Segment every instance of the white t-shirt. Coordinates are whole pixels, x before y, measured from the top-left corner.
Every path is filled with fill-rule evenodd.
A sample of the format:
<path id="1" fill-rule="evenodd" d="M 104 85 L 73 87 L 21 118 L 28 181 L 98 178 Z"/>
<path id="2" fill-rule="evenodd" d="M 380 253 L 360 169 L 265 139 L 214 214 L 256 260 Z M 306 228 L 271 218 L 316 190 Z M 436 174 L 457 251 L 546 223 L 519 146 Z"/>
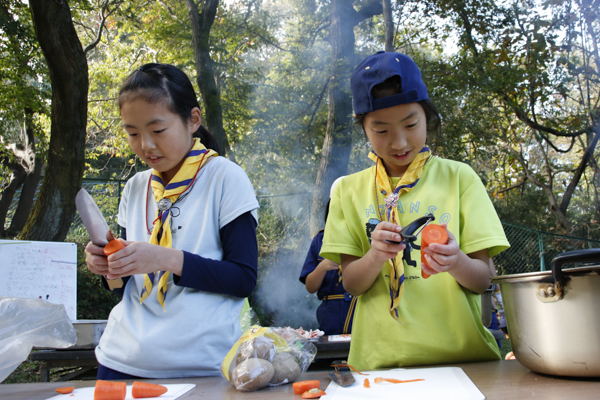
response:
<path id="1" fill-rule="evenodd" d="M 151 378 L 168 378 L 219 375 L 219 364 L 241 334 L 239 316 L 245 299 L 232 296 L 212 293 L 175 285 L 171 273 L 169 277 L 165 302 L 166 313 L 157 299 L 158 284 L 154 284 L 149 296 L 140 305 L 140 294 L 143 284 L 143 275 L 136 275 L 130 278 L 125 288 L 122 301 L 111 311 L 107 326 L 96 350 L 96 356 L 100 364 L 120 372 L 136 376 Z M 249 210 L 257 220 L 258 203 L 251 183 L 242 168 L 223 157 L 215 157 L 200 170 L 193 185 L 172 207 L 172 218 L 171 222 L 173 247 L 216 260 L 222 260 L 223 252 L 219 230 Z M 148 182 L 152 170 L 148 170 L 137 174 L 126 183 L 119 209 L 118 224 L 127 229 L 127 239 L 131 241 L 149 241 L 150 235 L 148 231 L 157 214 L 157 206 L 151 189 L 148 195 Z"/>

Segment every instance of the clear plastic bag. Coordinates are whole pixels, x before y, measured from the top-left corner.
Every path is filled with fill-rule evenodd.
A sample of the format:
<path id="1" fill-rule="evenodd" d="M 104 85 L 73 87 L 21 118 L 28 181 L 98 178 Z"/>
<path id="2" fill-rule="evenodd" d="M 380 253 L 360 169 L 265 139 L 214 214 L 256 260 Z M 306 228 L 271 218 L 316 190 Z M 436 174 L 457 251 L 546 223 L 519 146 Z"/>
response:
<path id="1" fill-rule="evenodd" d="M 77 334 L 67 314 L 63 305 L 53 304 L 41 299 L 18 298 L 12 297 L 0 297 L 0 383 L 13 372 L 29 355 L 33 346 L 40 347 L 65 348 L 74 345 L 77 341 Z"/>
<path id="2" fill-rule="evenodd" d="M 315 345 L 290 328 L 265 327 L 253 326 L 242 335 L 228 353 L 221 364 L 221 374 L 239 391 L 252 391 L 267 386 L 277 386 L 295 381 L 299 375 L 307 370 L 316 355 L 317 350 Z"/>

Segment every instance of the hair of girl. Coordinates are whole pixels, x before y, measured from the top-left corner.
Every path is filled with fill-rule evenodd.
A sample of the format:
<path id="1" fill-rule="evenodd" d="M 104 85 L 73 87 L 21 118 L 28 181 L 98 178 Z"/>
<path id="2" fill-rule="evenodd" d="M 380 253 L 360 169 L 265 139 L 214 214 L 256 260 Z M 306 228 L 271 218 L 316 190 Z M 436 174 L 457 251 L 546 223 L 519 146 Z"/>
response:
<path id="1" fill-rule="evenodd" d="M 119 109 L 125 102 L 140 98 L 152 104 L 164 103 L 170 111 L 180 116 L 185 125 L 191 117 L 191 110 L 195 107 L 200 108 L 193 85 L 186 74 L 178 68 L 168 64 L 149 63 L 143 65 L 130 74 L 121 87 L 119 94 Z M 197 131 L 193 133 L 193 137 L 198 137 L 205 146 L 219 153 L 219 147 L 215 137 L 201 124 Z"/>
<path id="2" fill-rule="evenodd" d="M 376 85 L 372 88 L 371 93 L 374 99 L 382 98 L 398 94 L 403 92 L 402 87 L 402 80 L 400 76 L 395 75 Z M 427 123 L 427 133 L 434 133 L 438 134 L 441 128 L 441 117 L 437 108 L 430 99 L 417 102 L 419 103 L 425 112 Z M 366 114 L 360 114 L 355 116 L 355 125 L 363 126 Z"/>

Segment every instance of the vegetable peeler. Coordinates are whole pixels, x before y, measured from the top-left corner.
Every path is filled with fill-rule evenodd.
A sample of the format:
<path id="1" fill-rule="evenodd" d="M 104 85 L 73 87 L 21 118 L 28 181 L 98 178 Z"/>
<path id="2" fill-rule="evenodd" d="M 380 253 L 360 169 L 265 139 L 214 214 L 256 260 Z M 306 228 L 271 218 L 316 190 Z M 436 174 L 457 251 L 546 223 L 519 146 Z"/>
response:
<path id="1" fill-rule="evenodd" d="M 408 246 L 410 244 L 415 241 L 422 230 L 431 222 L 435 220 L 433 213 L 429 213 L 424 216 L 420 217 L 413 221 L 403 228 L 399 234 L 402 238 L 401 242 L 398 242 L 389 240 L 388 242 L 397 244 L 404 243 Z"/>

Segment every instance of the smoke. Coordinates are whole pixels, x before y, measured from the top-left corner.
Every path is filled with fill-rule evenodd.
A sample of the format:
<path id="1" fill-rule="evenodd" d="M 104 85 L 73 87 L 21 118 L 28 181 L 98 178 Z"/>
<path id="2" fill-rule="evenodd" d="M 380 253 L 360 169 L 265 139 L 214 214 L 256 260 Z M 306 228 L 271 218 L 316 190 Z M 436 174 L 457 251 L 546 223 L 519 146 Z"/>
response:
<path id="1" fill-rule="evenodd" d="M 319 328 L 316 318 L 316 310 L 320 303 L 315 294 L 311 294 L 307 292 L 304 285 L 299 280 L 300 273 L 310 244 L 308 240 L 296 249 L 281 247 L 277 250 L 273 263 L 259 276 L 259 281 L 256 289 L 253 298 L 272 319 L 272 325 L 276 326 L 297 328 L 301 327 L 306 330 Z"/>
<path id="2" fill-rule="evenodd" d="M 259 224 L 259 235 L 264 234 L 268 242 L 272 238 L 274 243 L 265 249 L 259 260 L 258 283 L 251 299 L 254 308 L 261 314 L 262 323 L 275 326 L 310 329 L 318 329 L 318 323 L 316 319 L 316 310 L 320 303 L 316 295 L 308 293 L 299 278 L 312 238 L 309 233 L 308 224 L 311 196 L 311 192 L 303 192 L 295 194 L 286 195 L 258 196 L 261 204 Z"/>

